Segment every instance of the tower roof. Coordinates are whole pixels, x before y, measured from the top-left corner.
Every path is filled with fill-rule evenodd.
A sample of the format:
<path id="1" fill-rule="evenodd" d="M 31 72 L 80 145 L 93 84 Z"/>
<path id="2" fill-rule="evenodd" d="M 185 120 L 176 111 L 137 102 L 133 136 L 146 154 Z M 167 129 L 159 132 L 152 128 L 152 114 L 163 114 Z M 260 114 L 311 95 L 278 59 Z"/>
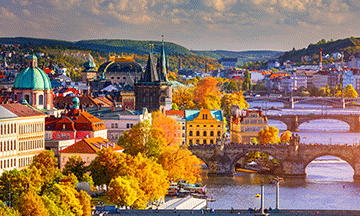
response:
<path id="1" fill-rule="evenodd" d="M 46 73 L 41 69 L 38 67 L 27 67 L 19 72 L 19 73 L 16 77 L 13 85 L 13 89 L 21 89 L 40 90 L 48 90 L 52 89 L 50 80 Z"/>
<path id="2" fill-rule="evenodd" d="M 84 63 L 85 70 L 86 68 L 87 70 L 92 69 L 96 67 L 96 65 L 91 59 L 90 57 L 87 62 Z"/>
<path id="3" fill-rule="evenodd" d="M 154 61 L 154 57 L 152 53 L 150 53 L 148 59 L 146 68 L 145 73 L 141 81 L 142 82 L 159 82 L 160 80 L 158 73 L 156 69 Z"/>

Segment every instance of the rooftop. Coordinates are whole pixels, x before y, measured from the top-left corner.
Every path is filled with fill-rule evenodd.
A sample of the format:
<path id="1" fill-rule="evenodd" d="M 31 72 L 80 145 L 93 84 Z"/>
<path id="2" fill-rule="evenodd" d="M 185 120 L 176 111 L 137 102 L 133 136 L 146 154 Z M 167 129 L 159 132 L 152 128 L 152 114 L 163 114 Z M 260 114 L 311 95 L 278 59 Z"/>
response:
<path id="1" fill-rule="evenodd" d="M 89 138 L 83 139 L 66 148 L 59 152 L 60 153 L 95 153 L 103 148 L 109 148 L 111 149 L 115 152 L 121 152 L 125 149 L 108 140 L 101 137 L 96 137 L 94 138 Z"/>

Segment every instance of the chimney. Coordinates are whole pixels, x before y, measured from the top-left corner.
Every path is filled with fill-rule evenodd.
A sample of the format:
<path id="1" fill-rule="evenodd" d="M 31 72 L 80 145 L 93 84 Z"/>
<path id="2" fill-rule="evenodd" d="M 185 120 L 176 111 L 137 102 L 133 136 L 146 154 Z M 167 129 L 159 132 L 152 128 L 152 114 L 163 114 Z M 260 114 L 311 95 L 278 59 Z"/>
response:
<path id="1" fill-rule="evenodd" d="M 344 53 L 342 50 L 341 55 L 341 66 L 343 69 L 344 65 Z"/>
<path id="2" fill-rule="evenodd" d="M 320 48 L 319 61 L 319 69 L 321 72 L 322 68 L 322 48 Z"/>

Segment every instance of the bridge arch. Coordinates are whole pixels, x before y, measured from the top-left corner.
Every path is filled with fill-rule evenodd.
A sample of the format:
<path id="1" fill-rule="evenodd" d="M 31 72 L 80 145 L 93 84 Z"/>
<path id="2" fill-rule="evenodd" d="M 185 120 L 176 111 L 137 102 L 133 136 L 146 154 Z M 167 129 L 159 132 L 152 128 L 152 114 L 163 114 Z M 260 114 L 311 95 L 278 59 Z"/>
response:
<path id="1" fill-rule="evenodd" d="M 348 122 L 341 120 L 337 119 L 327 118 L 322 119 L 318 118 L 320 119 L 314 119 L 306 121 L 299 121 L 299 122 L 298 126 L 299 130 L 303 130 L 306 124 L 310 124 L 306 128 L 311 130 L 320 131 L 329 131 L 328 128 L 329 130 L 328 126 L 336 123 L 337 124 L 335 128 L 336 129 L 332 128 L 333 130 L 346 132 L 351 130 L 351 126 Z M 319 123 L 321 122 L 316 123 L 316 128 L 315 125 L 310 125 L 313 124 L 315 124 L 315 122 L 313 122 L 318 120 L 330 120 Z M 318 129 L 323 127 L 325 129 L 321 130 L 320 129 Z M 342 122 L 339 124 L 337 123 Z"/>
<path id="2" fill-rule="evenodd" d="M 352 161 L 351 159 L 346 156 L 343 155 L 338 153 L 328 152 L 323 152 L 319 154 L 317 154 L 309 158 L 304 164 L 304 170 L 306 171 L 307 166 L 313 161 L 320 157 L 327 156 L 332 156 L 337 157 L 345 161 L 351 166 L 354 171 L 354 175 L 356 175 L 356 166 Z"/>
<path id="3" fill-rule="evenodd" d="M 236 155 L 233 160 L 231 164 L 229 165 L 235 169 L 235 166 L 237 162 L 241 159 L 245 157 L 250 153 L 257 152 L 264 153 L 275 159 L 278 163 L 279 165 L 277 169 L 282 169 L 282 162 L 279 157 L 275 154 L 273 150 L 261 149 L 257 148 L 257 149 L 248 150 L 241 153 L 236 154 Z"/>

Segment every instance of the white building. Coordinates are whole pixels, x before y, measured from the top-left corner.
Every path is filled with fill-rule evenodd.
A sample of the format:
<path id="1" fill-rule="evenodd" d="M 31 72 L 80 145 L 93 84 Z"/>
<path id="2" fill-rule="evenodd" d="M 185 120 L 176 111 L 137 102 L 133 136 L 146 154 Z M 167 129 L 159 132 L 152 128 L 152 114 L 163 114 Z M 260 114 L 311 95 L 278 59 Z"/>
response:
<path id="1" fill-rule="evenodd" d="M 21 169 L 28 167 L 32 161 L 34 156 L 44 150 L 45 118 L 47 115 L 27 106 L 17 103 L 13 104 L 6 104 L 0 105 L 0 175 L 6 170 Z"/>
<path id="2" fill-rule="evenodd" d="M 108 130 L 107 133 L 107 139 L 113 142 L 117 143 L 118 139 L 122 135 L 124 131 L 128 130 L 134 125 L 141 121 L 147 120 L 151 122 L 151 115 L 145 107 L 142 111 L 135 111 L 124 109 L 117 107 L 102 107 L 100 110 L 94 107 L 90 107 L 85 109 L 87 112 L 102 120 Z"/>

